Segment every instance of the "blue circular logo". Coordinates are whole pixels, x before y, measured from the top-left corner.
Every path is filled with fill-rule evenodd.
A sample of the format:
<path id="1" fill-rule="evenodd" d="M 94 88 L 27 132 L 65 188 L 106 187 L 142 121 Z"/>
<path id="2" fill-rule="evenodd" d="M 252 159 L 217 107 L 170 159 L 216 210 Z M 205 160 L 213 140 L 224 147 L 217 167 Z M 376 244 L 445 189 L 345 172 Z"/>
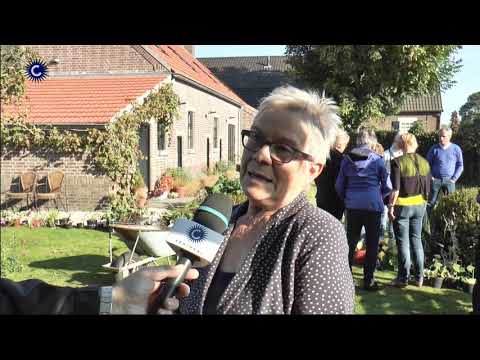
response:
<path id="1" fill-rule="evenodd" d="M 44 80 L 47 76 L 48 74 L 48 70 L 47 66 L 45 62 L 39 59 L 32 59 L 29 63 L 26 68 L 26 74 L 29 79 L 29 80 L 37 82 L 38 81 Z"/>
<path id="2" fill-rule="evenodd" d="M 189 237 L 192 241 L 197 243 L 202 241 L 206 239 L 206 231 L 201 227 L 197 225 L 193 226 L 188 230 L 188 235 Z"/>

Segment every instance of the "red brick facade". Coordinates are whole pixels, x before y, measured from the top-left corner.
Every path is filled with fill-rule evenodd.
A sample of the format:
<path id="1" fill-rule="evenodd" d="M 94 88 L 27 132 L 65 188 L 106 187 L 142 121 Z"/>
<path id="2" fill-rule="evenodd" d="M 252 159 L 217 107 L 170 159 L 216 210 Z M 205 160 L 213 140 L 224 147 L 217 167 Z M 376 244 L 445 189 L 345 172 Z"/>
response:
<path id="1" fill-rule="evenodd" d="M 180 116 L 174 126 L 171 142 L 164 151 L 158 151 L 157 121 L 153 119 L 150 128 L 149 173 L 151 190 L 157 178 L 168 168 L 176 168 L 178 163 L 177 137 L 181 135 L 183 144 L 182 159 L 183 167 L 191 169 L 194 176 L 206 168 L 207 162 L 207 141 L 210 145 L 209 157 L 210 167 L 220 160 L 228 160 L 229 147 L 233 150 L 235 162 L 239 161 L 242 150 L 240 135 L 240 131 L 251 126 L 256 110 L 237 101 L 230 101 L 236 94 L 226 92 L 230 100 L 217 96 L 212 92 L 191 84 L 176 80 L 174 84 L 174 90 L 179 96 L 182 103 L 179 110 Z M 47 63 L 54 58 L 58 60 L 58 65 L 49 65 L 49 73 L 55 76 L 104 74 L 139 73 L 169 70 L 163 66 L 165 62 L 155 60 L 159 57 L 151 49 L 135 45 L 38 45 L 29 47 L 36 51 Z M 37 171 L 38 177 L 44 177 L 50 171 L 56 169 L 62 170 L 66 175 L 62 192 L 67 195 L 69 210 L 92 210 L 100 205 L 102 198 L 106 197 L 114 184 L 103 174 L 92 174 L 85 157 L 79 158 L 63 157 L 53 154 L 49 155 L 24 153 L 25 154 L 3 155 L 1 159 L 1 173 L 0 182 L 2 205 L 5 199 L 3 193 L 7 191 L 13 177 L 30 170 Z M 193 149 L 188 149 L 188 128 L 187 124 L 188 110 L 194 113 L 194 141 Z M 213 131 L 214 117 L 219 119 L 217 148 L 214 146 Z M 215 80 L 216 91 L 225 96 L 221 91 L 224 87 L 221 83 Z M 233 143 L 229 145 L 229 124 L 234 131 Z M 212 80 L 212 76 L 202 74 Z"/>
<path id="2" fill-rule="evenodd" d="M 53 154 L 45 155 L 25 152 L 11 155 L 9 154 L 1 156 L 1 166 L 0 187 L 2 195 L 1 202 L 3 207 L 5 200 L 4 192 L 9 190 L 12 179 L 17 176 L 26 171 L 35 171 L 37 174 L 37 180 L 43 182 L 47 173 L 53 170 L 62 170 L 65 174 L 64 183 L 62 187 L 62 195 L 66 197 L 69 210 L 93 210 L 98 207 L 102 198 L 107 196 L 113 184 L 106 176 L 93 173 L 88 166 L 85 158 L 64 157 Z M 55 204 L 51 200 L 50 203 L 44 203 L 41 207 L 47 206 L 52 208 Z M 59 206 L 62 211 L 63 206 Z"/>
<path id="3" fill-rule="evenodd" d="M 32 45 L 27 47 L 29 47 L 40 55 L 47 63 L 53 59 L 58 59 L 58 65 L 48 65 L 50 74 L 59 73 L 108 73 L 131 72 L 147 72 L 167 70 L 159 65 L 147 51 L 139 46 L 121 45 Z"/>

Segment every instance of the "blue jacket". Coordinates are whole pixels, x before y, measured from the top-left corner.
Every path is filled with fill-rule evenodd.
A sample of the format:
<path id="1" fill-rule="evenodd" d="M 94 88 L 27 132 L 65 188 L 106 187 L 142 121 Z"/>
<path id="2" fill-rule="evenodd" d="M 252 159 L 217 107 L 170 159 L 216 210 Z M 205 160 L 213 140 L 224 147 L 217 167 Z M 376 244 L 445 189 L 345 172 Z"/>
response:
<path id="1" fill-rule="evenodd" d="M 346 155 L 341 164 L 340 171 L 336 181 L 335 187 L 338 194 L 344 201 L 347 209 L 357 209 L 378 212 L 383 212 L 384 208 L 384 203 L 383 199 L 389 195 L 392 189 L 392 184 L 387 172 L 383 158 L 379 155 L 367 147 L 358 147 L 353 149 L 350 153 Z"/>

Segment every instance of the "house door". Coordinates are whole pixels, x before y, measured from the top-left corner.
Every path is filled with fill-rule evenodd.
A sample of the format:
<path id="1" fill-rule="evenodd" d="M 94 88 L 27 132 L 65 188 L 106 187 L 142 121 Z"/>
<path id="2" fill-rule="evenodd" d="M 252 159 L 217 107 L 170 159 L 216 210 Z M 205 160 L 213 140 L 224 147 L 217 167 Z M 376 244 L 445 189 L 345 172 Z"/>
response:
<path id="1" fill-rule="evenodd" d="M 228 127 L 228 161 L 231 163 L 235 163 L 235 125 L 229 124 Z"/>
<path id="2" fill-rule="evenodd" d="M 222 140 L 220 137 L 219 142 L 219 146 L 220 150 L 219 155 L 219 161 L 222 161 Z"/>
<path id="3" fill-rule="evenodd" d="M 141 152 L 144 158 L 145 159 L 139 160 L 139 168 L 143 178 L 145 185 L 150 189 L 150 178 L 149 174 L 150 166 L 149 160 L 150 148 L 150 128 L 149 124 L 145 124 L 140 127 L 139 132 L 140 144 L 139 142 Z"/>
<path id="4" fill-rule="evenodd" d="M 182 167 L 182 156 L 183 152 L 182 143 L 182 136 L 178 136 L 177 139 L 177 167 Z"/>
<path id="5" fill-rule="evenodd" d="M 206 153 L 206 159 L 207 169 L 211 168 L 210 167 L 210 140 L 211 139 L 207 138 L 207 142 L 206 146 L 207 144 Z"/>

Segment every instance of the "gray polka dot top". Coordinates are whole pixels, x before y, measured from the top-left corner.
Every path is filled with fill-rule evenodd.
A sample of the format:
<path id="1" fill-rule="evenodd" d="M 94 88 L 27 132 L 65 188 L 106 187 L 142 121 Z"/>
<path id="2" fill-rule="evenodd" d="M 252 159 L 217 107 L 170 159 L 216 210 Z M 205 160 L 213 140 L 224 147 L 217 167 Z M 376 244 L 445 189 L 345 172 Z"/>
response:
<path id="1" fill-rule="evenodd" d="M 348 262 L 348 246 L 343 225 L 335 218 L 328 213 L 310 204 L 305 193 L 301 193 L 292 203 L 280 210 L 271 217 L 239 270 L 227 286 L 215 309 L 218 314 L 352 314 L 354 309 L 354 285 Z M 206 267 L 199 269 L 200 277 L 190 283 L 191 291 L 189 296 L 181 300 L 179 310 L 181 314 L 201 314 L 208 290 L 236 221 L 248 209 L 248 202 L 234 208 L 230 224 L 225 233 L 225 238 L 213 262 Z"/>

